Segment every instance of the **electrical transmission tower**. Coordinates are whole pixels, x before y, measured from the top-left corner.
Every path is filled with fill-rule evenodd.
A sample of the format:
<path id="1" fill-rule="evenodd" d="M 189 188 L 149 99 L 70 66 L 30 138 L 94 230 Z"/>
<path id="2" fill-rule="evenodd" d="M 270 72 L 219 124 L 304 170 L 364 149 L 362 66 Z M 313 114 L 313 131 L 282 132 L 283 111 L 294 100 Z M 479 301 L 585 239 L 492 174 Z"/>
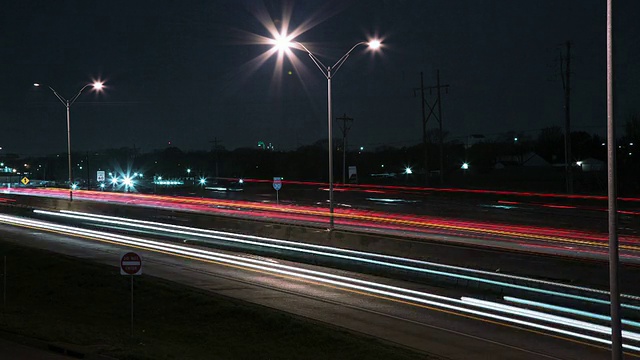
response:
<path id="1" fill-rule="evenodd" d="M 449 84 L 440 84 L 439 70 L 437 70 L 437 81 L 436 85 L 427 87 L 431 93 L 434 88 L 437 92 L 437 97 L 433 104 L 430 104 L 426 98 L 424 92 L 425 88 L 423 82 L 423 74 L 421 71 L 421 88 L 420 86 L 422 101 L 423 135 L 424 160 L 425 172 L 425 180 L 428 185 L 429 172 L 428 168 L 427 139 L 427 124 L 432 115 L 439 122 L 439 165 L 440 169 L 439 173 L 440 179 L 440 184 L 444 184 L 444 172 L 443 133 L 441 98 L 441 89 L 445 89 L 445 92 L 448 93 Z M 425 117 L 425 104 L 429 108 L 429 112 Z M 437 104 L 437 116 L 434 111 Z M 414 89 L 414 95 L 416 90 L 418 89 Z"/>

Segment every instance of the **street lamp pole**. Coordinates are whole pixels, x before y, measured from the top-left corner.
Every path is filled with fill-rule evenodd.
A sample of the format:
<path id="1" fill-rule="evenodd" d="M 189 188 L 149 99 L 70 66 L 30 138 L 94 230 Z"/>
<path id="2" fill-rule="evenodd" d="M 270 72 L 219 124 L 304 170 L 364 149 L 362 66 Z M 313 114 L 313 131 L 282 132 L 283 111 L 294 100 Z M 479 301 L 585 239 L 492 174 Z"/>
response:
<path id="1" fill-rule="evenodd" d="M 84 85 L 74 97 L 70 99 L 66 99 L 60 95 L 51 86 L 47 86 L 61 102 L 65 106 L 66 110 L 67 132 L 67 140 L 68 162 L 69 195 L 69 201 L 73 201 L 73 174 L 72 170 L 71 147 L 70 119 L 70 107 L 77 99 L 81 94 L 83 90 L 89 86 L 93 86 L 94 89 L 100 91 L 103 87 L 103 83 L 98 81 Z M 34 83 L 34 87 L 39 87 L 42 85 L 38 83 Z"/>
<path id="2" fill-rule="evenodd" d="M 71 145 L 70 122 L 70 108 L 71 104 L 70 104 L 69 100 L 66 100 L 65 105 L 66 109 L 67 131 L 67 135 L 68 167 L 69 191 L 69 201 L 73 201 L 73 174 L 72 170 L 71 149 Z M 57 94 L 54 90 L 54 94 L 58 95 Z"/>
<path id="3" fill-rule="evenodd" d="M 623 350 L 619 280 L 619 272 L 620 268 L 619 261 L 618 216 L 617 196 L 616 147 L 615 122 L 613 102 L 614 98 L 613 23 L 612 24 L 613 0 L 607 0 L 606 21 L 606 59 L 607 65 L 606 74 L 607 108 L 607 156 L 608 198 L 608 221 L 609 243 L 609 269 L 610 303 L 611 333 L 611 360 L 623 360 Z"/>
<path id="4" fill-rule="evenodd" d="M 332 103 L 331 88 L 331 69 L 329 66 L 327 69 L 327 84 L 328 92 L 327 90 L 328 106 L 328 148 L 329 184 L 329 199 L 330 221 L 329 228 L 330 230 L 334 228 L 334 220 L 333 213 L 334 215 L 333 182 L 333 146 L 332 142 L 333 138 L 332 123 Z"/>
<path id="5" fill-rule="evenodd" d="M 334 203 L 333 158 L 332 123 L 332 106 L 331 83 L 331 79 L 348 58 L 352 51 L 361 45 L 367 45 L 372 49 L 376 49 L 380 47 L 380 41 L 376 40 L 368 42 L 358 42 L 347 52 L 332 66 L 326 66 L 308 49 L 302 43 L 296 42 L 289 42 L 285 40 L 284 45 L 281 41 L 285 39 L 276 40 L 276 46 L 283 47 L 281 46 L 291 47 L 291 45 L 297 45 L 305 51 L 327 79 L 327 109 L 328 131 L 328 147 L 329 153 L 328 157 L 329 163 L 329 205 L 330 219 L 329 230 L 333 230 L 334 226 Z"/>

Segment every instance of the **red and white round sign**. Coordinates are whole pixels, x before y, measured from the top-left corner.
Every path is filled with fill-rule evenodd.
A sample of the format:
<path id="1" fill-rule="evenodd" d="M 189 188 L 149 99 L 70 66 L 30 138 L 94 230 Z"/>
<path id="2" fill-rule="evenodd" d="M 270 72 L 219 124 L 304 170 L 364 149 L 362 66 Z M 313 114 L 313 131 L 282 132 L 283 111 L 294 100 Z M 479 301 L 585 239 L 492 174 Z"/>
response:
<path id="1" fill-rule="evenodd" d="M 121 274 L 126 275 L 140 275 L 142 272 L 142 261 L 141 257 L 137 254 L 133 252 L 128 252 L 122 256 L 120 264 Z"/>

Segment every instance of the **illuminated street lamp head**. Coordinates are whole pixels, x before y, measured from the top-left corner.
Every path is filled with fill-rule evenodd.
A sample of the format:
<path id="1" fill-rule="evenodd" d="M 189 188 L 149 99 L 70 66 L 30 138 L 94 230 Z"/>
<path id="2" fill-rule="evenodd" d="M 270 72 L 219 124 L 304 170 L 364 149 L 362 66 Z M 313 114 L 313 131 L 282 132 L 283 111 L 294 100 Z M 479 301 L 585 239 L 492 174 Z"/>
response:
<path id="1" fill-rule="evenodd" d="M 271 41 L 274 46 L 274 48 L 279 51 L 277 52 L 282 52 L 287 50 L 293 46 L 292 40 L 292 36 L 287 36 L 283 34 L 279 34 L 273 39 Z"/>
<path id="2" fill-rule="evenodd" d="M 369 40 L 368 45 L 370 49 L 375 50 L 379 49 L 381 46 L 381 41 L 377 39 L 374 39 L 370 41 Z"/>
<path id="3" fill-rule="evenodd" d="M 33 83 L 33 86 L 35 87 L 39 87 L 42 85 L 39 83 Z"/>
<path id="4" fill-rule="evenodd" d="M 101 81 L 94 81 L 92 84 L 94 90 L 100 91 L 101 90 L 104 88 L 104 83 Z"/>

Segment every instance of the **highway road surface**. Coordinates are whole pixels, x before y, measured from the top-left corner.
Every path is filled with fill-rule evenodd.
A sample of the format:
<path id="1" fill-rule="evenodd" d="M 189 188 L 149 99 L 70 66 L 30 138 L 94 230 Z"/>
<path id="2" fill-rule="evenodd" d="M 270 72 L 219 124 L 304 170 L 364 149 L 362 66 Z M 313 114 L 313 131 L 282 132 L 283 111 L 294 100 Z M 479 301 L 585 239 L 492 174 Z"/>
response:
<path id="1" fill-rule="evenodd" d="M 497 358 L 502 359 L 601 359 L 608 356 L 607 293 L 600 288 L 558 282 L 420 261 L 283 242 L 276 239 L 261 238 L 147 221 L 65 212 L 41 212 L 28 217 L 0 214 L 0 239 L 116 266 L 123 248 L 136 249 L 145 259 L 145 273 L 321 321 L 451 359 Z M 635 293 L 623 294 L 624 339 L 625 350 L 630 357 L 640 357 L 640 300 Z M 311 265 L 250 250 L 263 247 L 298 254 L 298 258 L 328 259 L 332 266 Z M 241 243 L 241 247 L 232 250 L 223 243 Z M 375 275 L 360 269 L 376 268 Z"/>
<path id="2" fill-rule="evenodd" d="M 544 211 L 532 213 L 518 208 L 525 206 L 484 200 L 479 202 L 475 200 L 463 205 L 456 201 L 447 201 L 433 208 L 442 215 L 424 215 L 400 212 L 387 212 L 349 208 L 338 208 L 334 215 L 335 227 L 339 229 L 417 239 L 433 240 L 445 243 L 462 244 L 528 252 L 604 260 L 608 259 L 608 233 L 599 225 L 603 220 L 606 225 L 606 213 L 588 208 L 569 208 L 565 205 L 546 206 Z M 320 227 L 327 226 L 329 214 L 326 208 L 297 205 L 281 205 L 253 201 L 113 192 L 87 191 L 75 191 L 74 199 L 109 203 L 168 209 L 258 220 L 277 223 L 294 224 Z M 640 214 L 629 210 L 627 214 L 621 214 L 620 253 L 622 262 L 640 264 L 640 258 Z M 69 192 L 62 189 L 13 188 L 5 190 L 5 194 L 49 197 L 65 199 Z M 0 201 L 14 201 L 5 198 Z"/>

